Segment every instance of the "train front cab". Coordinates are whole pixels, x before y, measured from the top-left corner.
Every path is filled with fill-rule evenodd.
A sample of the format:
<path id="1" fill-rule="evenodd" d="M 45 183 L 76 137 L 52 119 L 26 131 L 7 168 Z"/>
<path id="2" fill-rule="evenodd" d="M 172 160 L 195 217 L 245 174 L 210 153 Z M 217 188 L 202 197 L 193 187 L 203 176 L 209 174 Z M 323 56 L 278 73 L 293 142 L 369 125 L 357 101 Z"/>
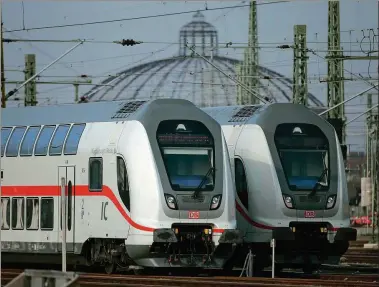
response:
<path id="1" fill-rule="evenodd" d="M 330 263 L 337 264 L 341 256 L 347 251 L 350 241 L 356 240 L 356 230 L 349 227 L 349 219 L 347 210 L 348 204 L 348 198 L 345 172 L 341 149 L 336 138 L 328 138 L 317 125 L 307 124 L 279 124 L 276 129 L 274 136 L 274 140 L 282 169 L 282 174 L 285 178 L 286 184 L 282 185 L 283 209 L 285 214 L 296 214 L 295 219 L 289 221 L 288 227 L 277 227 L 273 229 L 273 236 L 276 240 L 277 261 L 284 263 L 300 263 L 306 271 L 312 270 L 312 266 L 324 263 Z"/>
<path id="2" fill-rule="evenodd" d="M 160 266 L 173 267 L 187 266 L 192 267 L 221 267 L 232 254 L 236 244 L 242 241 L 235 227 L 235 215 L 230 218 L 230 208 L 234 211 L 234 192 L 227 152 L 225 154 L 226 145 L 221 133 L 221 128 L 213 130 L 208 129 L 202 122 L 187 120 L 164 120 L 158 126 L 156 138 L 160 155 L 157 159 L 157 165 L 162 162 L 161 175 L 165 201 L 162 209 L 172 222 L 170 228 L 161 228 L 154 230 L 153 243 L 150 249 L 150 254 Z M 163 261 L 158 259 L 159 255 Z"/>

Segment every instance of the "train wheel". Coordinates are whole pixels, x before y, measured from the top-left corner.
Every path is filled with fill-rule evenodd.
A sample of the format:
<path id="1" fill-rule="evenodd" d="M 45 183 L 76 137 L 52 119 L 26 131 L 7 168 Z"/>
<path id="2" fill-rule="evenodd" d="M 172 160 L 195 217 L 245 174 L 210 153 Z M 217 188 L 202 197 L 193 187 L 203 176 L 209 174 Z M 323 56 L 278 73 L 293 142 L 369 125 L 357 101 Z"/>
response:
<path id="1" fill-rule="evenodd" d="M 107 262 L 104 267 L 105 271 L 107 274 L 111 274 L 115 272 L 116 270 L 116 265 L 113 261 L 112 263 Z"/>

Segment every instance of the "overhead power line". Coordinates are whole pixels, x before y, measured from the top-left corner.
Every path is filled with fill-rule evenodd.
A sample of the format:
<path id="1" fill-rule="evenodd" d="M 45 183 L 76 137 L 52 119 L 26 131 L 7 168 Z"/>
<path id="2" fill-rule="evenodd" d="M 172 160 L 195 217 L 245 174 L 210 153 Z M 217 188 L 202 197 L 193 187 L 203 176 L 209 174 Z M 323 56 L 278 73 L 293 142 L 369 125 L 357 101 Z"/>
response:
<path id="1" fill-rule="evenodd" d="M 361 75 L 360 74 L 358 75 L 350 71 L 345 68 L 343 68 L 344 71 L 357 78 L 363 81 L 367 84 L 372 86 L 373 87 L 377 90 L 379 90 L 377 87 L 379 85 L 375 85 L 367 80 Z M 327 58 L 319 55 L 315 50 L 311 49 L 308 48 L 307 51 L 320 58 L 326 61 L 328 60 Z M 282 45 L 277 47 L 277 48 L 282 49 L 292 49 L 295 47 L 292 45 Z"/>
<path id="2" fill-rule="evenodd" d="M 4 38 L 3 41 L 4 43 L 25 42 L 31 42 L 54 43 L 76 43 L 81 42 L 97 44 L 120 44 L 124 46 L 132 46 L 143 43 L 146 44 L 169 44 L 180 45 L 180 42 L 166 42 L 136 41 L 132 39 L 124 39 L 120 41 L 108 41 L 88 39 L 33 39 L 11 38 Z M 263 49 L 284 49 L 281 47 L 285 47 L 294 48 L 290 45 L 283 45 L 279 46 L 275 45 L 268 46 L 267 43 L 263 45 L 255 46 L 241 45 L 243 46 L 233 46 L 233 44 L 244 44 L 242 43 L 236 43 L 229 42 L 225 43 L 219 43 L 219 49 L 256 49 L 254 48 Z M 316 50 L 312 49 L 312 52 L 323 52 L 334 51 L 357 52 L 361 52 L 361 50 L 348 50 L 350 51 L 340 49 L 338 50 Z M 195 46 L 195 48 L 199 47 L 212 48 L 214 47 L 210 45 Z M 379 51 L 371 51 L 374 53 Z"/>
<path id="3" fill-rule="evenodd" d="M 37 27 L 9 30 L 3 33 L 12 32 L 25 31 L 38 30 L 47 29 L 60 28 L 80 26 L 111 23 L 135 20 L 138 20 L 163 17 L 180 15 L 187 14 L 192 14 L 200 11 L 203 12 L 220 10 L 227 9 L 246 7 L 250 7 L 250 4 L 246 4 L 242 5 L 238 5 L 223 7 L 210 8 L 200 9 L 185 11 L 160 14 L 144 16 L 135 17 L 118 19 L 98 21 L 90 22 L 78 23 L 68 24 L 56 25 Z M 283 3 L 290 1 L 271 1 L 269 2 L 259 3 L 256 5 L 265 5 Z"/>
<path id="4" fill-rule="evenodd" d="M 143 43 L 144 42 L 138 41 L 136 41 L 132 39 L 123 39 L 120 41 L 98 41 L 94 40 L 78 39 L 67 40 L 45 39 L 14 39 L 4 38 L 3 41 L 4 43 L 23 42 L 39 42 L 60 43 L 79 43 L 77 42 L 86 43 L 92 43 L 113 44 L 119 44 L 123 46 L 132 46 Z"/>
<path id="5" fill-rule="evenodd" d="M 377 108 L 379 104 L 377 104 L 375 105 L 369 109 L 362 113 L 350 120 L 345 123 L 345 125 L 347 125 L 352 122 L 364 115 L 373 110 Z"/>
<path id="6" fill-rule="evenodd" d="M 331 107 L 324 111 L 319 114 L 319 116 L 320 116 L 327 113 L 332 110 L 350 101 L 359 96 L 360 96 L 370 90 L 379 86 L 379 84 L 376 84 L 371 87 L 366 89 L 367 90 L 362 91 L 355 95 L 339 103 L 332 107 Z"/>
<path id="7" fill-rule="evenodd" d="M 210 61 L 203 56 L 198 53 L 193 47 L 190 47 L 187 43 L 186 46 L 189 49 L 195 54 L 201 58 L 217 70 L 225 76 L 227 77 L 240 86 L 249 93 L 250 93 L 255 97 L 261 101 L 265 104 L 269 103 L 269 101 L 253 90 L 251 90 L 242 83 L 236 79 L 232 77 L 223 71 L 215 65 Z"/>
<path id="8" fill-rule="evenodd" d="M 68 50 L 63 54 L 56 59 L 37 73 L 25 81 L 18 87 L 11 91 L 6 95 L 6 99 L 10 98 L 10 97 L 16 93 L 24 86 L 29 82 L 31 81 L 44 71 L 47 69 L 66 55 L 79 46 L 83 44 L 83 42 L 79 42 L 79 43 Z"/>

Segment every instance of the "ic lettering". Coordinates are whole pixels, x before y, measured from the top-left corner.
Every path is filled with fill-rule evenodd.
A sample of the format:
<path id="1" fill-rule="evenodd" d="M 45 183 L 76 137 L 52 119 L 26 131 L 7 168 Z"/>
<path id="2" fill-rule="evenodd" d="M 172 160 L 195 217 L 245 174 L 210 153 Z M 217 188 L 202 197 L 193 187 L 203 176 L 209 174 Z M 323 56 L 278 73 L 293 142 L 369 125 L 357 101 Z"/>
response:
<path id="1" fill-rule="evenodd" d="M 106 210 L 106 208 L 108 204 L 108 202 L 102 202 L 101 213 L 101 220 L 103 220 L 107 221 Z"/>

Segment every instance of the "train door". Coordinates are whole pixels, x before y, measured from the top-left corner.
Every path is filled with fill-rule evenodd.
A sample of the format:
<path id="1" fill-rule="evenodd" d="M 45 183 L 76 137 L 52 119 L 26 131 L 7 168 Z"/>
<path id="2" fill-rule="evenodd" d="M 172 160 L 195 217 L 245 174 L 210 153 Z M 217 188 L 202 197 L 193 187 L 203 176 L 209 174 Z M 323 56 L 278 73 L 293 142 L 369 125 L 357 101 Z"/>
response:
<path id="1" fill-rule="evenodd" d="M 58 178 L 59 194 L 58 207 L 57 209 L 59 213 L 58 220 L 58 250 L 61 251 L 62 249 L 62 210 L 61 206 L 62 202 L 61 193 L 61 179 L 64 178 L 65 179 L 66 193 L 65 191 L 66 211 L 66 248 L 67 252 L 74 253 L 75 233 L 75 166 L 59 166 L 58 169 Z"/>

